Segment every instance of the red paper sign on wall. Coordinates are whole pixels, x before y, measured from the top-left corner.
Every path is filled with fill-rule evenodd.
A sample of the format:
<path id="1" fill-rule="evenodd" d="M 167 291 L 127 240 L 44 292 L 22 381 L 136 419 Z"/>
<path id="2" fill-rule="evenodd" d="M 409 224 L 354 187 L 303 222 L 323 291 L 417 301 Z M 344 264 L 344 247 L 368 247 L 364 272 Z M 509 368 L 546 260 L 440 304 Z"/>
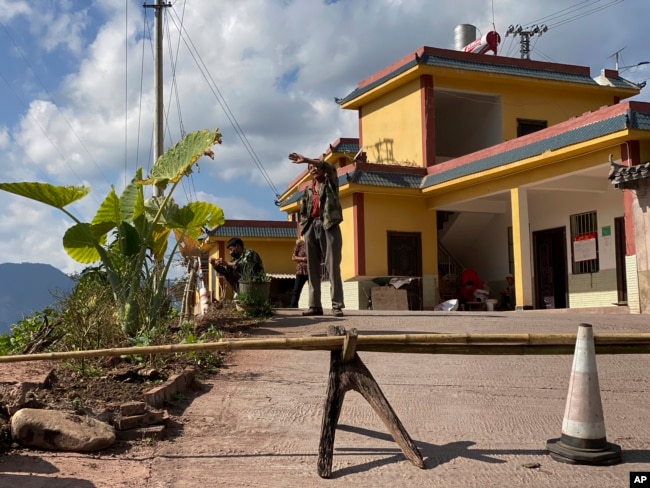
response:
<path id="1" fill-rule="evenodd" d="M 577 262 L 592 260 L 597 258 L 596 233 L 587 233 L 573 237 L 573 245 L 574 261 Z"/>

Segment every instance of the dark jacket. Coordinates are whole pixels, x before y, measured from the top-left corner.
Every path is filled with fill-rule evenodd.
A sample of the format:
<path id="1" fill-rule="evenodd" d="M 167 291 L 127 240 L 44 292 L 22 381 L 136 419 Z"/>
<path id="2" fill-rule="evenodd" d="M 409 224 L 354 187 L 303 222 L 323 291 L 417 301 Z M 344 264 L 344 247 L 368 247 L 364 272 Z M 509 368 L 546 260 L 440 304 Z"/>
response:
<path id="1" fill-rule="evenodd" d="M 330 164 L 325 162 L 321 162 L 321 167 L 326 174 L 326 178 L 319 186 L 320 214 L 324 229 L 328 229 L 343 222 L 342 209 L 339 198 L 338 175 L 335 167 Z M 299 215 L 300 221 L 301 234 L 304 235 L 311 222 L 312 202 L 312 188 L 310 184 L 303 192 L 301 199 L 301 203 Z"/>

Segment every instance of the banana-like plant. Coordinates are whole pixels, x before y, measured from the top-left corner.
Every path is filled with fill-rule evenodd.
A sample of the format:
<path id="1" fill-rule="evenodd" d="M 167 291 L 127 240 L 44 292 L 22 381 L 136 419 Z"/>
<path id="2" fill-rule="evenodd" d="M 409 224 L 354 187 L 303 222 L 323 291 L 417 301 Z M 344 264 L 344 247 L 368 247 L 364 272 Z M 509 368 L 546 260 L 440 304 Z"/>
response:
<path id="1" fill-rule="evenodd" d="M 205 226 L 212 228 L 225 222 L 222 209 L 208 202 L 191 202 L 180 208 L 172 199 L 172 194 L 183 177 L 191 174 L 193 166 L 202 155 L 213 157 L 212 146 L 221 143 L 221 134 L 217 131 L 200 130 L 189 134 L 158 158 L 148 178 L 142 179 L 142 168 L 137 168 L 135 177 L 119 196 L 113 186 L 90 222 L 82 222 L 64 207 L 86 196 L 91 190 L 85 186 L 59 186 L 38 182 L 0 183 L 0 189 L 59 209 L 75 223 L 64 233 L 63 246 L 67 253 L 78 262 L 88 264 L 100 262 L 107 276 L 118 311 L 120 324 L 127 337 L 134 337 L 143 330 L 148 330 L 155 326 L 163 302 L 165 279 L 181 240 L 186 237 L 197 240 Z M 144 198 L 144 186 L 153 184 L 162 189 L 169 187 L 165 196 Z M 173 230 L 176 237 L 174 248 L 167 254 L 168 237 Z M 146 310 L 142 310 L 140 298 L 144 292 Z"/>

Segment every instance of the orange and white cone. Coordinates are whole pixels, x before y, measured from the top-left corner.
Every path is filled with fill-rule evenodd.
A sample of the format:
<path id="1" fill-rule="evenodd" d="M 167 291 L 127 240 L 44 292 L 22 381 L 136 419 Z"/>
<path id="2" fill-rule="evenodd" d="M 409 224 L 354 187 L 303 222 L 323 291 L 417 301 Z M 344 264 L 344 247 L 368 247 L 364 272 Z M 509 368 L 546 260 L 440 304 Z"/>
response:
<path id="1" fill-rule="evenodd" d="M 596 357 L 592 326 L 588 324 L 580 324 L 577 337 L 567 400 L 560 439 L 552 439 L 547 442 L 547 448 L 551 457 L 557 461 L 573 464 L 604 465 L 612 465 L 621 462 L 621 450 L 619 446 L 607 442 L 596 364 Z"/>

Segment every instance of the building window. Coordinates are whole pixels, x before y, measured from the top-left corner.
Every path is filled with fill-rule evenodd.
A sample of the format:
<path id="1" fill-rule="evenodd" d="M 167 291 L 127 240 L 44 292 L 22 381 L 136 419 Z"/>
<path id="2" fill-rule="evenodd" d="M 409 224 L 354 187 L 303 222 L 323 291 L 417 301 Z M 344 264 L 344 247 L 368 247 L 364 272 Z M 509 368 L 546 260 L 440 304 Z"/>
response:
<path id="1" fill-rule="evenodd" d="M 597 216 L 595 211 L 591 212 L 571 215 L 570 220 L 572 247 L 572 270 L 573 274 L 595 273 L 599 271 L 597 228 Z"/>
<path id="2" fill-rule="evenodd" d="M 517 118 L 517 137 L 520 137 L 543 129 L 547 128 L 548 124 L 547 121 L 541 120 L 521 119 Z"/>

